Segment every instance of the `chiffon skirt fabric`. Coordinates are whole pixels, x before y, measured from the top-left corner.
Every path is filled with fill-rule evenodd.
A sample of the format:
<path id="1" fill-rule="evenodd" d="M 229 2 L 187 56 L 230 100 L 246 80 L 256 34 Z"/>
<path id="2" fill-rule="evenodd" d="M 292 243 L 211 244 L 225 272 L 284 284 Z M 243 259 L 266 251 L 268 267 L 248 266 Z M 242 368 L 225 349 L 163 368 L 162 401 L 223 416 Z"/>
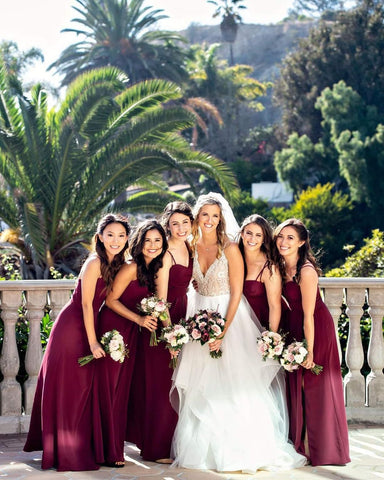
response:
<path id="1" fill-rule="evenodd" d="M 171 399 L 178 410 L 179 418 L 172 443 L 172 453 L 175 460 L 174 465 L 199 469 L 213 469 L 219 471 L 242 471 L 246 473 L 252 473 L 260 469 L 271 470 L 289 469 L 305 465 L 306 459 L 295 451 L 292 444 L 288 443 L 288 420 L 285 396 L 284 375 L 277 361 L 263 361 L 257 349 L 256 343 L 261 329 L 256 326 L 258 322 L 256 318 L 250 319 L 253 314 L 246 299 L 242 299 L 235 317 L 222 342 L 223 356 L 218 359 L 210 358 L 208 345 L 201 346 L 199 342 L 190 342 L 183 347 L 180 360 L 173 376 L 173 388 L 171 392 Z M 226 312 L 229 300 L 229 294 L 214 296 L 203 296 L 193 291 L 189 294 L 187 317 L 204 308 L 219 310 L 223 316 Z"/>

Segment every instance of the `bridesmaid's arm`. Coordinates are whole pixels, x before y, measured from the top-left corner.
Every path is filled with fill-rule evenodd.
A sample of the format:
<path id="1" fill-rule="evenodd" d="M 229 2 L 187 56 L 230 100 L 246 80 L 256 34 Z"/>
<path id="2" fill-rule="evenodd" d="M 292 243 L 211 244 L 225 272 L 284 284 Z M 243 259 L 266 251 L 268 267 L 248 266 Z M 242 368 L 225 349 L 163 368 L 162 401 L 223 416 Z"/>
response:
<path id="1" fill-rule="evenodd" d="M 167 251 L 163 258 L 163 265 L 157 273 L 157 277 L 155 282 L 156 284 L 156 288 L 158 297 L 162 299 L 167 300 L 168 293 L 169 275 L 169 271 L 173 264 L 171 256 Z M 165 327 L 171 324 L 171 321 L 168 309 L 167 311 L 168 319 L 162 322 Z"/>
<path id="2" fill-rule="evenodd" d="M 302 306 L 304 314 L 304 335 L 307 342 L 308 354 L 307 358 L 303 365 L 306 368 L 311 368 L 315 365 L 313 356 L 314 338 L 315 331 L 314 322 L 314 312 L 316 301 L 318 282 L 318 276 L 316 271 L 312 268 L 302 268 L 301 271 L 300 287 L 302 299 Z"/>
<path id="3" fill-rule="evenodd" d="M 281 278 L 280 274 L 274 265 L 272 265 L 272 275 L 268 268 L 265 268 L 263 272 L 263 280 L 266 290 L 267 297 L 269 309 L 269 329 L 274 332 L 278 332 L 281 316 L 281 306 L 282 284 Z"/>
<path id="4" fill-rule="evenodd" d="M 125 290 L 132 281 L 136 279 L 137 273 L 136 263 L 132 262 L 132 263 L 123 265 L 120 269 L 114 280 L 112 289 L 106 299 L 106 304 L 109 308 L 123 317 L 151 331 L 156 329 L 157 321 L 149 316 L 141 316 L 126 307 L 119 299 Z"/>
<path id="5" fill-rule="evenodd" d="M 82 308 L 84 324 L 90 349 L 95 359 L 105 356 L 105 352 L 97 339 L 95 329 L 95 322 L 93 308 L 93 302 L 95 294 L 97 280 L 100 276 L 101 273 L 100 268 L 100 259 L 94 256 L 94 257 L 87 260 L 80 275 L 81 281 Z"/>
<path id="6" fill-rule="evenodd" d="M 216 351 L 219 350 L 224 336 L 233 320 L 239 305 L 242 295 L 244 276 L 244 266 L 242 257 L 239 249 L 237 243 L 231 242 L 229 246 L 225 248 L 225 254 L 228 261 L 230 292 L 230 299 L 225 317 L 226 321 L 223 334 L 213 342 L 209 344 L 210 350 Z"/>

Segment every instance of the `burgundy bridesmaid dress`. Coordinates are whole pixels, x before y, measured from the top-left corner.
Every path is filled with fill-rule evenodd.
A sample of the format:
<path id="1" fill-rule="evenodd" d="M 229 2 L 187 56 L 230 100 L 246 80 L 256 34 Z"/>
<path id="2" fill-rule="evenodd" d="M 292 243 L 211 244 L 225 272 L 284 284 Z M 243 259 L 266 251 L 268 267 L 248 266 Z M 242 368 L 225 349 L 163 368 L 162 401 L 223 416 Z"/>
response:
<path id="1" fill-rule="evenodd" d="M 261 324 L 265 329 L 269 329 L 269 308 L 266 290 L 264 283 L 261 282 L 260 279 L 263 273 L 264 269 L 268 267 L 268 260 L 264 265 L 262 269 L 255 280 L 244 280 L 243 293 L 256 315 Z"/>
<path id="2" fill-rule="evenodd" d="M 177 421 L 177 415 L 170 403 L 169 396 L 173 371 L 169 366 L 171 358 L 169 351 L 162 342 L 157 346 L 150 346 L 150 332 L 142 328 L 139 338 L 139 344 L 131 393 L 129 416 L 128 440 L 136 444 L 141 451 L 141 455 L 144 460 L 152 461 L 170 457 L 171 444 L 174 431 Z M 174 263 L 171 268 L 169 274 L 168 296 L 167 300 L 171 303 L 170 312 L 172 323 L 177 323 L 185 316 L 187 304 L 187 291 L 192 275 L 192 258 L 187 267 Z M 158 336 L 161 331 L 161 324 L 158 329 Z"/>
<path id="3" fill-rule="evenodd" d="M 331 314 L 322 300 L 318 289 L 314 314 L 315 335 L 314 340 L 314 361 L 319 365 L 323 365 L 323 371 L 317 376 L 308 369 L 300 368 L 293 372 L 287 372 L 287 399 L 290 421 L 290 437 L 298 452 L 304 454 L 304 433 L 306 427 L 308 439 L 309 458 L 313 466 L 333 464 L 338 465 L 343 465 L 350 462 L 348 432 L 343 392 L 342 380 L 338 350 L 334 324 Z M 289 333 L 286 340 L 287 344 L 295 340 L 299 341 L 304 338 L 302 301 L 300 287 L 295 281 L 288 281 L 283 288 L 283 293 L 290 304 L 291 310 L 285 310 L 283 317 L 283 329 Z"/>
<path id="4" fill-rule="evenodd" d="M 71 299 L 63 309 L 57 318 L 51 332 L 40 370 L 31 417 L 30 427 L 24 451 L 43 450 L 42 461 L 42 469 L 55 468 L 59 471 L 69 471 L 97 470 L 99 467 L 96 462 L 94 450 L 94 403 L 93 388 L 95 360 L 80 368 L 77 359 L 90 353 L 83 317 L 81 293 L 81 280 L 79 280 Z M 104 280 L 100 277 L 97 281 L 93 305 L 94 318 L 97 318 L 98 312 L 105 299 L 106 292 Z"/>
<path id="5" fill-rule="evenodd" d="M 97 361 L 95 380 L 98 396 L 101 421 L 102 439 L 98 438 L 96 442 L 96 458 L 99 463 L 113 464 L 115 462 L 124 461 L 124 441 L 126 437 L 126 428 L 128 412 L 128 404 L 134 367 L 137 360 L 137 343 L 139 328 L 136 323 L 121 316 L 105 306 L 100 313 L 98 332 L 100 337 L 105 333 L 114 329 L 118 330 L 123 337 L 129 351 L 129 356 L 122 363 L 112 360 L 109 355 Z M 133 280 L 127 287 L 119 299 L 127 308 L 139 314 L 137 306 L 143 297 L 149 294 L 147 287 L 139 285 L 138 280 Z"/>

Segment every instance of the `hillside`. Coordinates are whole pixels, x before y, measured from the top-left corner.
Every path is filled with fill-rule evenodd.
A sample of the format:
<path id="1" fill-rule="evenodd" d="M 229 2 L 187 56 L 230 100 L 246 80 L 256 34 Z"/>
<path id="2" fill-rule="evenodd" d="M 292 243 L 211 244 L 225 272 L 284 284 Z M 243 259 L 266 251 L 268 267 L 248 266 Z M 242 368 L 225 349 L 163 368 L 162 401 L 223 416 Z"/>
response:
<path id="1" fill-rule="evenodd" d="M 315 23 L 308 21 L 306 22 L 287 22 L 276 24 L 267 25 L 247 24 L 241 24 L 239 27 L 237 38 L 233 46 L 234 57 L 235 63 L 241 63 L 248 64 L 254 67 L 254 77 L 263 81 L 272 80 L 278 72 L 281 61 L 286 55 L 294 49 L 300 38 L 307 37 L 310 30 Z M 201 43 L 206 42 L 210 44 L 222 42 L 220 29 L 219 25 L 215 26 L 204 26 L 192 24 L 186 31 L 182 32 L 186 37 L 190 43 Z M 222 58 L 229 59 L 229 45 L 225 43 L 220 46 L 219 52 Z"/>
<path id="2" fill-rule="evenodd" d="M 312 21 L 302 22 L 291 22 L 267 25 L 249 24 L 240 24 L 236 41 L 233 45 L 234 63 L 251 65 L 254 69 L 253 77 L 261 81 L 273 81 L 279 73 L 281 62 L 287 54 L 293 51 L 301 38 L 307 37 L 314 24 Z M 219 57 L 229 60 L 229 43 L 222 43 L 220 25 L 212 26 L 206 26 L 191 24 L 187 30 L 181 32 L 191 44 L 205 42 L 209 44 L 216 43 L 221 43 L 219 50 Z M 264 112 L 258 115 L 258 123 L 267 124 L 276 122 L 279 118 L 279 111 L 271 105 L 271 92 L 263 102 L 265 106 Z"/>

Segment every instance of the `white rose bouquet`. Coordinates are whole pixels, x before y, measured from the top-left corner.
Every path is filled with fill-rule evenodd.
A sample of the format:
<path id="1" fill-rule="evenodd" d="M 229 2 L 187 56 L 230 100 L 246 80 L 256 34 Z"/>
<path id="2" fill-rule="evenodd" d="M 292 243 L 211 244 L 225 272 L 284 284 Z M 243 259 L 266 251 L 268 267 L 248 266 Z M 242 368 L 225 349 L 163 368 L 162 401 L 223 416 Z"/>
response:
<path id="1" fill-rule="evenodd" d="M 157 297 L 158 296 L 144 297 L 138 305 L 139 310 L 146 315 L 148 315 L 160 320 L 163 322 L 169 319 L 168 313 L 168 309 L 171 304 L 165 300 Z M 154 346 L 158 345 L 157 333 L 154 330 L 151 334 L 150 342 L 150 346 Z"/>
<path id="2" fill-rule="evenodd" d="M 176 351 L 180 351 L 184 344 L 188 343 L 189 339 L 189 335 L 186 329 L 183 325 L 179 324 L 175 324 L 163 328 L 162 333 L 159 339 L 161 341 L 166 342 L 166 348 Z M 177 355 L 171 358 L 170 367 L 175 368 L 177 363 Z"/>
<path id="3" fill-rule="evenodd" d="M 105 352 L 110 355 L 113 360 L 122 363 L 126 357 L 129 358 L 129 351 L 124 343 L 124 340 L 122 336 L 117 330 L 114 329 L 105 333 L 104 333 L 100 341 L 102 345 Z M 86 365 L 94 359 L 93 355 L 86 356 L 78 358 L 78 363 L 82 366 Z"/>
<path id="4" fill-rule="evenodd" d="M 262 332 L 261 337 L 257 338 L 257 343 L 258 349 L 261 354 L 264 361 L 268 359 L 280 360 L 285 344 L 284 340 L 284 336 L 276 332 L 266 330 Z"/>
<path id="5" fill-rule="evenodd" d="M 305 360 L 308 354 L 307 345 L 306 341 L 304 340 L 301 342 L 295 341 L 287 346 L 283 351 L 280 361 L 281 365 L 289 372 L 291 372 L 298 369 Z M 316 375 L 320 374 L 323 369 L 322 365 L 316 365 L 310 370 Z"/>

